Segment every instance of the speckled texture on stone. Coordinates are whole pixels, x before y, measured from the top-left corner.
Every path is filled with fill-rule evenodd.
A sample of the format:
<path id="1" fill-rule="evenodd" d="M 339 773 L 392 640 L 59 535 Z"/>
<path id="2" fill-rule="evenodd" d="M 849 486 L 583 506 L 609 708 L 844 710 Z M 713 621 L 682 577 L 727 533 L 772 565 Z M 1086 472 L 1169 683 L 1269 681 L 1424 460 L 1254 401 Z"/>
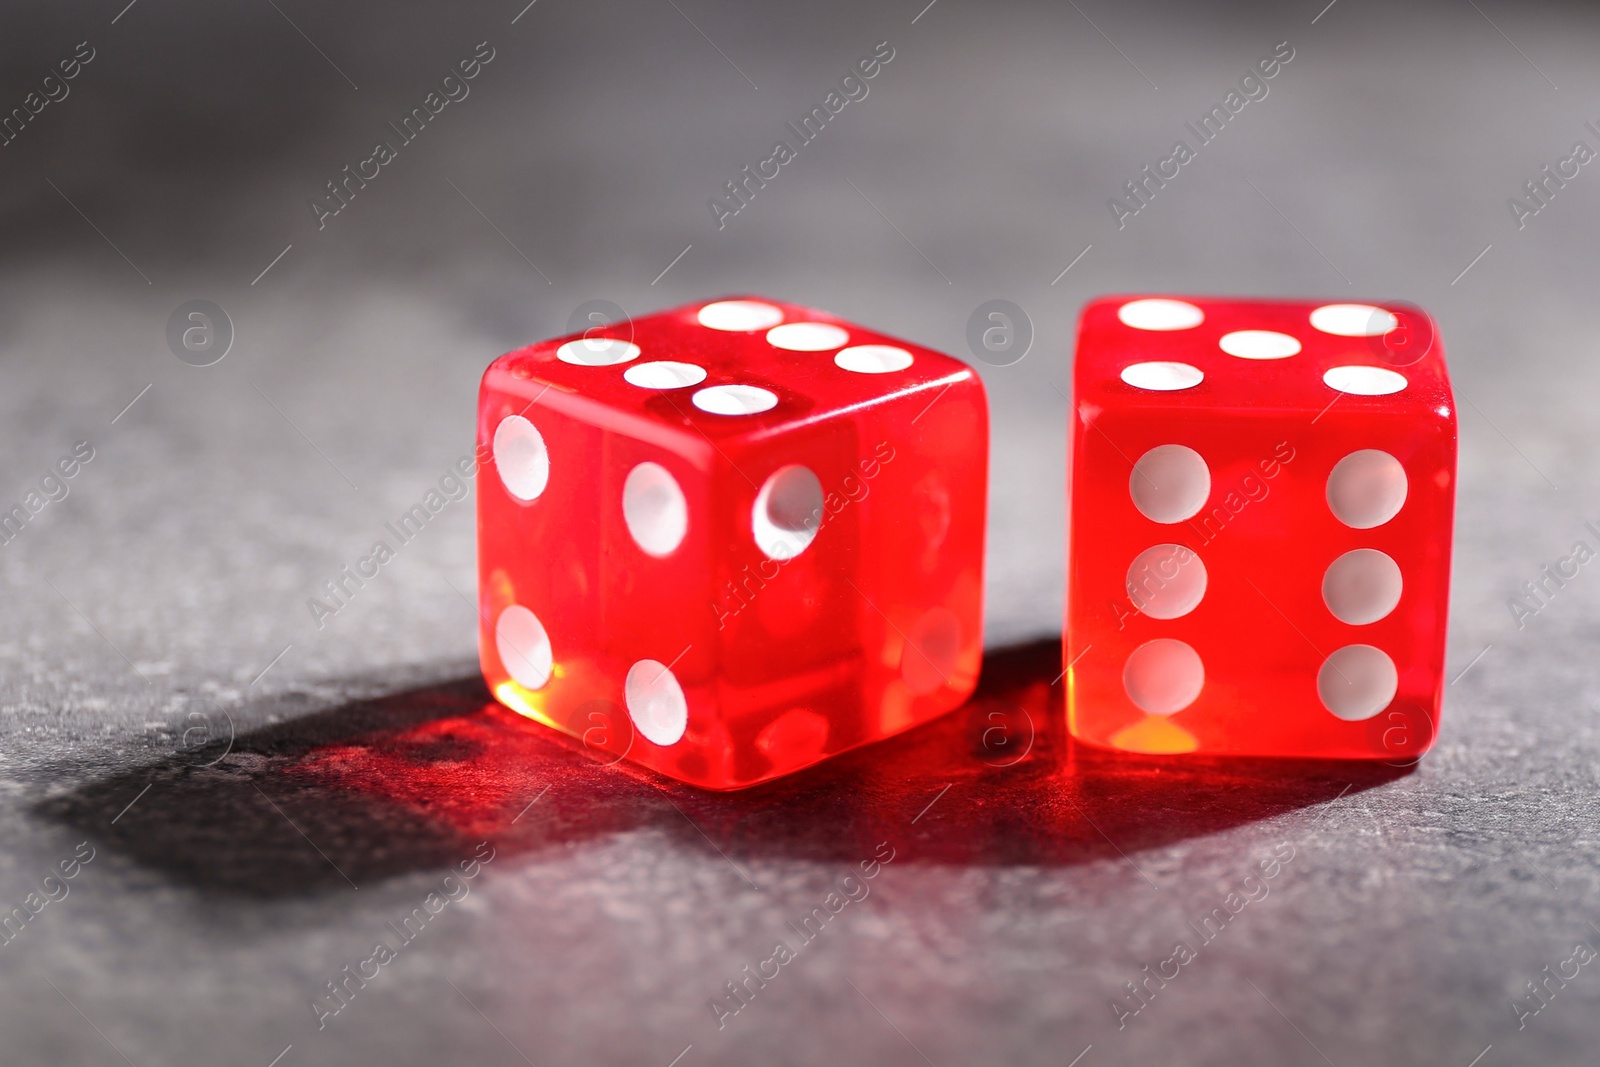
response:
<path id="1" fill-rule="evenodd" d="M 1506 601 L 1600 522 L 1594 410 L 1600 376 L 1592 281 L 1600 178 L 1583 169 L 1519 230 L 1505 202 L 1582 140 L 1600 148 L 1600 22 L 1591 6 L 1502 4 L 1150 6 L 938 3 L 805 5 L 475 3 L 446 5 L 10 5 L 0 17 L 0 106 L 11 108 L 86 37 L 96 57 L 0 156 L 0 501 L 7 509 L 81 439 L 95 457 L 0 556 L 0 914 L 16 907 L 85 840 L 95 856 L 0 952 L 0 1062 L 96 1064 L 644 1064 L 1113 1064 L 1593 1064 L 1600 970 L 1586 965 L 1520 1026 L 1511 1004 L 1600 933 L 1595 659 L 1600 583 L 1588 564 L 1519 630 Z M 982 370 L 994 410 L 987 670 L 980 698 L 940 723 L 752 793 L 708 796 L 610 768 L 490 707 L 474 669 L 472 502 L 453 502 L 320 629 L 305 604 L 470 450 L 477 374 L 500 351 L 564 331 L 580 303 L 605 298 L 635 312 L 732 291 L 770 292 L 965 356 L 967 315 L 997 296 L 1023 306 L 1036 332 L 1025 360 Z M 1412 298 L 1437 314 L 1452 360 L 1462 420 L 1459 532 L 1444 735 L 1419 768 L 1114 760 L 1065 741 L 1057 691 L 1066 387 L 1076 309 L 1093 293 L 1131 290 Z M 707 203 L 883 39 L 896 55 L 813 143 L 719 231 Z M 1121 231 L 1105 203 L 1282 40 L 1296 57 Z M 320 231 L 306 205 L 485 39 L 496 56 L 430 127 Z M 215 367 L 187 367 L 166 350 L 167 316 L 194 297 L 225 307 L 237 339 Z M 313 1003 L 419 907 L 418 933 L 320 1029 Z M 1269 889 L 1203 946 L 1195 928 L 1268 857 L 1293 849 Z M 801 949 L 720 1028 L 712 1006 L 782 941 Z M 1114 1006 L 1182 941 L 1202 947 L 1120 1030 Z M 806 942 L 794 925 L 851 886 L 856 894 Z M 444 882 L 486 840 L 494 855 L 467 883 Z M 844 882 L 882 848 L 894 856 L 869 882 Z"/>

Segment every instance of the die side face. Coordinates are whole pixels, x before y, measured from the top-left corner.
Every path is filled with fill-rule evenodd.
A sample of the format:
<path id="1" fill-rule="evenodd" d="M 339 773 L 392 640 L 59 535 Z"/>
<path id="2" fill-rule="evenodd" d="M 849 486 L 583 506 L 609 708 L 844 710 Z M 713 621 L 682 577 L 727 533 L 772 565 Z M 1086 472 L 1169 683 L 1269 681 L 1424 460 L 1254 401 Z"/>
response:
<path id="1" fill-rule="evenodd" d="M 981 382 L 956 360 L 799 306 L 734 297 L 664 312 L 578 338 L 560 338 L 511 353 L 487 369 L 480 397 L 478 439 L 487 457 L 479 473 L 480 647 L 485 678 L 502 704 L 570 735 L 605 763 L 625 759 L 706 788 L 735 788 L 770 779 L 925 721 L 960 704 L 975 685 L 981 649 L 981 573 L 987 466 L 987 413 Z"/>
<path id="2" fill-rule="evenodd" d="M 1091 303 L 1080 324 L 1071 437 L 1067 633 L 1069 727 L 1081 740 L 1125 751 L 1408 760 L 1426 751 L 1436 737 L 1442 689 L 1456 454 L 1456 418 L 1442 349 L 1425 314 L 1403 306 L 1123 297 Z"/>

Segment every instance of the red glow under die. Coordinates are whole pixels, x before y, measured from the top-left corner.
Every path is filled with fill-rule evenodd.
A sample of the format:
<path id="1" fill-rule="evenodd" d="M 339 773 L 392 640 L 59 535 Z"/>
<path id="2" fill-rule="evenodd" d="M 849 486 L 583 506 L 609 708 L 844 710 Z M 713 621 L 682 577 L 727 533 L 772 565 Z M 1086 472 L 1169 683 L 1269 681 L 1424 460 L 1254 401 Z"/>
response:
<path id="1" fill-rule="evenodd" d="M 1068 597 L 1064 654 L 1069 667 L 1068 718 L 1072 735 L 1093 744 L 1146 753 L 1199 752 L 1302 757 L 1413 759 L 1434 743 L 1442 692 L 1457 442 L 1456 414 L 1442 349 L 1430 317 L 1410 306 L 1121 297 L 1097 300 L 1082 312 L 1076 359 L 1069 471 Z"/>
<path id="2" fill-rule="evenodd" d="M 718 790 L 755 784 L 909 728 L 960 705 L 973 688 L 979 671 L 988 428 L 984 390 L 974 372 L 954 359 L 802 307 L 753 298 L 693 305 L 511 352 L 487 368 L 480 393 L 478 443 L 486 455 L 478 485 L 482 670 L 502 704 L 577 738 L 603 761 L 625 758 L 685 782 Z"/>

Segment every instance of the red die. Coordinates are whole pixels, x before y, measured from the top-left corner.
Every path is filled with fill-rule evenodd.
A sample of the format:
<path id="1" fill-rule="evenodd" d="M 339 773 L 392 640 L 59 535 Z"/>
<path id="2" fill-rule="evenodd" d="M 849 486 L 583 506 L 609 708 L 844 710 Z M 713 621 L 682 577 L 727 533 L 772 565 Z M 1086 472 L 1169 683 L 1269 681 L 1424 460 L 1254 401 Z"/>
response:
<path id="1" fill-rule="evenodd" d="M 970 368 L 951 358 L 799 306 L 733 298 L 685 307 L 511 352 L 487 368 L 480 393 L 478 442 L 492 456 L 479 473 L 481 664 L 492 691 L 506 706 L 575 737 L 607 760 L 625 757 L 679 780 L 718 790 L 745 786 L 800 769 L 829 755 L 903 731 L 960 705 L 975 686 L 981 658 L 981 597 L 987 466 L 987 412 L 983 385 Z"/>
<path id="2" fill-rule="evenodd" d="M 1130 752 L 1411 759 L 1435 740 L 1442 686 L 1457 440 L 1456 415 L 1443 354 L 1431 318 L 1413 306 L 1122 297 L 1097 300 L 1082 313 L 1076 358 L 1069 480 L 1068 596 L 1065 641 L 1070 731 L 1082 740 Z"/>

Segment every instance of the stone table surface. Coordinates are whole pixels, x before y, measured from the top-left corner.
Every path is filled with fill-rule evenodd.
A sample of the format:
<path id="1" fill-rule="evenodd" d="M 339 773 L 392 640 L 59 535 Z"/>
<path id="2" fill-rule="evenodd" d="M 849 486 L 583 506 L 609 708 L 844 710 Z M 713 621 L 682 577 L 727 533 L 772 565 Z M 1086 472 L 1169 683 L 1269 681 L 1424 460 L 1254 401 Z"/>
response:
<path id="1" fill-rule="evenodd" d="M 1600 940 L 1596 674 L 1600 584 L 1589 563 L 1520 619 L 1507 602 L 1595 534 L 1600 335 L 1594 286 L 1600 175 L 1575 162 L 1534 201 L 1523 187 L 1600 143 L 1600 16 L 1591 5 L 1342 1 L 1265 5 L 911 2 L 746 6 L 728 0 L 437 4 L 32 3 L 0 12 L 0 105 L 29 115 L 0 153 L 0 504 L 20 503 L 80 441 L 93 455 L 0 553 L 0 912 L 38 907 L 0 946 L 0 1061 L 9 1064 L 938 1064 L 1593 1064 L 1600 1039 L 1600 966 L 1579 964 Z M 965 356 L 968 317 L 986 299 L 1012 300 L 1032 323 L 1032 348 L 1012 366 L 980 365 L 994 410 L 986 676 L 974 703 L 935 724 L 762 789 L 710 795 L 607 766 L 493 708 L 475 668 L 473 504 L 454 500 L 336 615 L 316 623 L 306 603 L 470 451 L 477 374 L 500 351 L 560 332 L 587 300 L 639 311 L 735 291 L 773 293 Z M 1158 291 L 1413 299 L 1437 314 L 1452 360 L 1463 434 L 1449 673 L 1442 739 L 1416 768 L 1110 758 L 1065 739 L 1058 693 L 1066 388 L 1076 310 L 1094 293 Z M 1294 58 L 1121 228 L 1106 204 L 1283 41 Z M 894 58 L 721 228 L 707 204 L 885 40 Z M 473 53 L 493 57 L 336 214 L 309 205 L 397 125 Z M 213 367 L 187 366 L 168 348 L 168 316 L 198 298 L 227 312 L 232 347 Z M 737 1012 L 712 1007 L 782 940 L 801 947 Z M 1194 929 L 1266 861 L 1276 877 L 1209 942 Z M 334 1013 L 314 1006 L 383 940 L 402 947 Z M 1197 951 L 1134 1015 L 1126 991 L 1183 940 Z M 996 721 L 1033 746 L 998 751 L 982 739 Z M 71 82 L 44 80 L 79 54 Z"/>

